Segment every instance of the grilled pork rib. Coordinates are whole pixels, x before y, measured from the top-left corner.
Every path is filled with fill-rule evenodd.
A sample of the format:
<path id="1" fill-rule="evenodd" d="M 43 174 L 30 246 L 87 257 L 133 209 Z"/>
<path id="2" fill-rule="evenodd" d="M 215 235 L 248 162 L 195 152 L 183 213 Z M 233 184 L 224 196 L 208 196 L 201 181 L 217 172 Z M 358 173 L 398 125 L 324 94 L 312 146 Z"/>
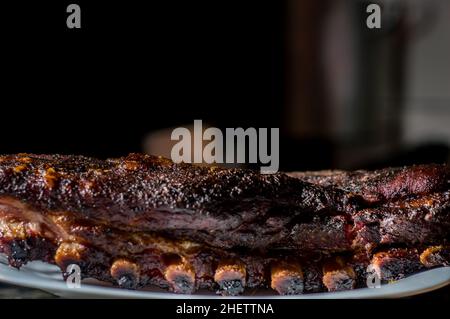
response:
<path id="1" fill-rule="evenodd" d="M 248 170 L 209 168 L 174 163 L 164 158 L 135 154 L 119 159 L 100 160 L 79 156 L 18 154 L 0 157 L 0 248 L 8 257 L 11 265 L 18 267 L 30 260 L 42 260 L 57 264 L 64 272 L 71 263 L 79 264 L 84 276 L 112 282 L 126 288 L 156 285 L 180 293 L 191 293 L 200 288 L 216 289 L 225 295 L 240 294 L 247 288 L 270 287 L 282 294 L 349 289 L 360 285 L 371 255 L 384 247 L 394 246 L 415 247 L 429 245 L 445 245 L 450 232 L 449 169 L 440 165 L 417 166 L 371 172 L 301 173 L 262 175 Z M 429 248 L 425 264 L 435 266 L 445 264 L 442 259 L 449 254 Z M 385 265 L 379 261 L 388 258 L 383 255 L 376 260 L 378 265 Z"/>
<path id="2" fill-rule="evenodd" d="M 116 228 L 126 231 L 145 231 L 166 233 L 173 237 L 188 239 L 221 248 L 245 247 L 251 249 L 290 244 L 291 228 L 303 221 L 308 221 L 320 215 L 328 216 L 342 214 L 352 209 L 349 196 L 343 191 L 317 186 L 282 174 L 264 175 L 245 170 L 210 168 L 174 164 L 168 160 L 151 156 L 133 154 L 125 158 L 102 161 L 78 156 L 7 156 L 0 158 L 0 194 L 18 199 L 44 214 L 49 211 L 60 211 L 79 219 L 87 219 L 95 223 L 112 225 Z"/>

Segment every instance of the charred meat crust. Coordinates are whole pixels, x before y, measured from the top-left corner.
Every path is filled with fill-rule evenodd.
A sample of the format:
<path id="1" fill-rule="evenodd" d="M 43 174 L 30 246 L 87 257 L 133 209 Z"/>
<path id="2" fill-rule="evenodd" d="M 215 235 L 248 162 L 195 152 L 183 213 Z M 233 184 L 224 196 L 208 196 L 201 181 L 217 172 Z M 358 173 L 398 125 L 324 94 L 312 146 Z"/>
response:
<path id="1" fill-rule="evenodd" d="M 354 238 L 353 243 L 353 247 L 364 247 L 368 250 L 380 245 L 396 245 L 400 244 L 412 246 L 423 244 L 440 242 L 445 243 L 448 237 L 450 228 L 450 191 L 428 194 L 422 197 L 390 202 L 380 207 L 367 209 L 363 209 L 352 215 L 352 219 L 354 227 L 352 231 Z"/>
<path id="2" fill-rule="evenodd" d="M 352 216 L 365 206 L 358 200 L 374 195 L 386 199 L 409 196 L 447 187 L 448 169 L 444 166 L 435 165 L 386 170 L 369 173 L 358 172 L 333 185 L 315 185 L 297 178 L 291 178 L 284 174 L 262 175 L 248 170 L 208 168 L 184 164 L 175 164 L 166 159 L 146 155 L 132 154 L 120 159 L 99 160 L 80 156 L 42 155 L 21 155 L 0 156 L 0 194 L 20 199 L 42 213 L 58 211 L 99 224 L 106 224 L 125 231 L 134 232 L 138 231 L 153 232 L 202 243 L 225 249 L 240 247 L 251 249 L 262 249 L 284 247 L 291 249 L 317 249 L 341 251 L 349 249 L 356 234 L 349 231 L 353 225 Z M 372 241 L 384 241 L 377 237 L 382 230 L 368 227 L 367 231 L 374 235 Z M 365 193 L 364 189 L 370 189 L 370 196 Z M 362 220 L 358 227 L 366 226 Z M 428 233 L 434 233 L 435 229 L 427 230 Z M 425 223 L 425 228 L 434 223 Z M 356 218 L 363 220 L 360 213 Z M 367 245 L 362 239 L 361 245 Z M 369 211 L 368 215 L 377 213 Z"/>
<path id="3" fill-rule="evenodd" d="M 343 214 L 352 209 L 351 199 L 344 191 L 320 187 L 282 174 L 262 175 L 248 170 L 207 168 L 184 164 L 175 164 L 168 160 L 146 155 L 133 154 L 123 158 L 102 161 L 79 156 L 68 156 L 14 155 L 0 157 L 0 195 L 17 198 L 42 212 L 53 211 L 69 212 L 80 219 L 88 219 L 96 223 L 106 223 L 127 231 L 142 231 L 165 232 L 195 241 L 208 241 L 212 245 L 222 248 L 242 246 L 254 249 L 290 241 L 288 227 L 293 227 L 295 222 L 309 221 L 317 214 Z"/>
<path id="4" fill-rule="evenodd" d="M 162 158 L 136 154 L 117 159 L 99 160 L 78 156 L 20 154 L 0 157 L 0 250 L 6 254 L 11 265 L 17 267 L 31 260 L 42 260 L 57 264 L 65 274 L 68 265 L 75 263 L 81 267 L 83 276 L 111 282 L 123 288 L 133 289 L 149 285 L 156 285 L 177 293 L 194 293 L 197 289 L 208 288 L 224 295 L 235 295 L 252 288 L 271 288 L 281 294 L 293 294 L 350 289 L 364 285 L 367 267 L 372 266 L 384 281 L 396 280 L 425 268 L 448 264 L 448 238 L 450 228 L 449 179 L 448 167 L 439 165 L 426 165 L 367 172 L 302 173 L 262 175 L 247 170 L 210 168 L 176 164 Z"/>
<path id="5" fill-rule="evenodd" d="M 450 185 L 450 171 L 446 165 L 430 164 L 392 168 L 388 168 L 372 171 L 366 171 L 362 170 L 350 172 L 344 171 L 295 172 L 288 173 L 289 176 L 300 179 L 307 182 L 326 187 L 335 187 L 360 196 L 369 203 L 377 203 L 394 200 L 407 197 L 413 195 L 421 195 L 444 190 L 449 189 Z"/>
<path id="6" fill-rule="evenodd" d="M 449 193 L 445 193 L 428 195 L 419 200 L 407 200 L 400 203 L 391 203 L 387 206 L 361 210 L 353 215 L 317 216 L 308 221 L 296 221 L 291 225 L 284 227 L 281 233 L 272 235 L 272 244 L 246 245 L 249 235 L 256 241 L 262 241 L 266 238 L 264 234 L 245 233 L 234 239 L 237 244 L 231 247 L 263 251 L 278 250 L 294 250 L 299 255 L 321 252 L 327 254 L 346 251 L 371 250 L 381 245 L 398 245 L 413 246 L 429 244 L 445 244 L 450 230 L 448 201 Z M 224 240 L 232 236 L 213 231 L 207 232 L 199 232 L 192 236 L 185 230 L 150 232 L 136 230 L 132 232 L 121 229 L 114 223 L 97 223 L 69 212 L 53 211 L 42 212 L 13 198 L 0 196 L 0 229 L 3 236 L 24 237 L 28 234 L 37 232 L 49 240 L 61 241 L 68 240 L 83 243 L 93 243 L 105 250 L 112 249 L 123 254 L 138 253 L 146 249 L 152 249 L 156 246 L 166 244 L 165 238 L 177 239 L 181 243 L 185 242 L 191 248 L 202 245 L 218 250 L 224 247 L 217 241 Z M 188 249 L 183 246 L 173 249 L 182 250 Z M 282 238 L 273 245 L 274 238 Z M 115 245 L 111 246 L 112 241 Z"/>
<path id="7" fill-rule="evenodd" d="M 209 289 L 223 295 L 240 295 L 245 289 L 258 288 L 266 289 L 270 287 L 280 294 L 287 295 L 328 291 L 336 291 L 363 287 L 366 282 L 366 271 L 370 265 L 382 282 L 389 282 L 401 279 L 426 268 L 449 265 L 448 251 L 441 251 L 443 255 L 431 265 L 422 259 L 422 255 L 429 255 L 429 250 L 437 253 L 436 247 L 426 248 L 421 254 L 419 249 L 408 249 L 392 248 L 380 251 L 361 260 L 361 256 L 334 256 L 312 262 L 311 259 L 301 259 L 280 257 L 276 258 L 266 258 L 261 256 L 241 255 L 241 260 L 216 256 L 210 252 L 204 251 L 188 259 L 181 256 L 160 251 L 151 251 L 126 258 L 117 258 L 93 247 L 89 247 L 74 243 L 64 243 L 57 247 L 38 238 L 30 238 L 26 240 L 0 240 L 0 252 L 8 254 L 10 264 L 17 267 L 31 260 L 45 260 L 49 262 L 56 262 L 66 276 L 65 272 L 70 264 L 80 265 L 82 278 L 93 278 L 112 283 L 123 288 L 132 289 L 148 286 L 157 286 L 178 293 L 192 293 L 199 289 Z M 26 253 L 22 248 L 27 247 Z"/>
<path id="8" fill-rule="evenodd" d="M 424 265 L 420 261 L 418 249 L 405 249 L 395 248 L 389 250 L 376 253 L 373 257 L 371 263 L 375 271 L 381 280 L 386 282 L 399 280 L 411 274 L 424 269 Z"/>

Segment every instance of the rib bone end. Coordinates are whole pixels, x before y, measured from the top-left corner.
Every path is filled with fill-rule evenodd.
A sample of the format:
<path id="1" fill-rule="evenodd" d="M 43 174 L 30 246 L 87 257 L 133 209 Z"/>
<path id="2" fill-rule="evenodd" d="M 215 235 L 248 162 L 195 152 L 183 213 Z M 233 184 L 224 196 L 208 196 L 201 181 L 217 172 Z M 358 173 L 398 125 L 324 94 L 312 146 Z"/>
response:
<path id="1" fill-rule="evenodd" d="M 110 269 L 110 273 L 112 277 L 116 280 L 117 284 L 122 288 L 131 289 L 136 289 L 139 283 L 139 276 L 140 270 L 138 265 L 130 261 L 124 259 L 120 259 L 115 261 L 112 265 Z"/>
<path id="2" fill-rule="evenodd" d="M 245 265 L 240 262 L 236 261 L 227 261 L 219 264 L 218 268 L 216 270 L 214 277 L 215 282 L 219 285 L 219 289 L 218 293 L 227 296 L 233 296 L 238 295 L 243 293 L 245 287 L 246 281 L 246 270 Z"/>
<path id="3" fill-rule="evenodd" d="M 381 280 L 389 282 L 399 280 L 409 275 L 422 269 L 423 265 L 420 263 L 419 256 L 416 249 L 400 249 L 394 248 L 389 250 L 376 253 L 372 258 L 371 265 Z"/>
<path id="4" fill-rule="evenodd" d="M 450 246 L 445 246 L 439 245 L 441 246 L 433 246 L 426 249 L 420 256 L 420 261 L 424 266 L 428 268 L 442 266 L 450 266 Z"/>
<path id="5" fill-rule="evenodd" d="M 342 258 L 338 257 L 328 261 L 324 264 L 323 271 L 323 284 L 327 287 L 328 291 L 338 291 L 354 289 L 356 282 L 356 275 L 353 268 L 347 265 L 345 261 Z"/>
<path id="6" fill-rule="evenodd" d="M 184 258 L 179 258 L 181 259 L 167 266 L 164 272 L 164 277 L 169 283 L 173 292 L 183 294 L 190 294 L 194 292 L 195 288 L 195 273 L 192 267 Z"/>
<path id="7" fill-rule="evenodd" d="M 56 263 L 64 272 L 70 264 L 76 264 L 82 267 L 83 263 L 83 257 L 86 251 L 86 247 L 78 243 L 62 243 L 56 251 L 54 259 Z"/>
<path id="8" fill-rule="evenodd" d="M 271 288 L 277 291 L 281 295 L 295 295 L 303 293 L 304 288 L 303 273 L 301 268 L 298 264 L 292 263 L 289 264 L 285 263 L 281 263 L 274 265 L 271 269 Z"/>

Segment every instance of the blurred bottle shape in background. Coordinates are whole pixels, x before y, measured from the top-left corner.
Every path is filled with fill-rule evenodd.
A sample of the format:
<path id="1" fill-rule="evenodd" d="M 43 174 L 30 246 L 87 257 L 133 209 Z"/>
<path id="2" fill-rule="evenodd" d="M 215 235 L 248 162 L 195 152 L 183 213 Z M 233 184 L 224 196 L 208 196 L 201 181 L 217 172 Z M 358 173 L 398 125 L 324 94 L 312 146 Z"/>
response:
<path id="1" fill-rule="evenodd" d="M 450 27 L 450 2 L 445 0 L 383 0 L 379 1 L 345 0 L 300 1 L 296 0 L 285 0 L 284 6 L 274 0 L 266 8 L 264 19 L 247 14 L 241 25 L 243 30 L 251 24 L 253 32 L 248 32 L 242 48 L 228 68 L 221 68 L 214 75 L 222 79 L 229 69 L 236 71 L 225 93 L 205 108 L 202 119 L 209 124 L 223 129 L 227 127 L 280 127 L 280 170 L 313 170 L 335 168 L 351 169 L 448 161 L 450 138 L 450 44 L 448 31 Z M 174 127 L 191 125 L 195 108 L 194 104 L 179 122 L 173 121 L 171 129 L 152 131 L 144 140 L 144 151 L 169 156 L 173 143 L 170 139 L 170 133 Z M 367 25 L 367 6 L 374 2 L 381 6 L 381 29 L 370 29 Z M 227 44 L 233 46 L 238 43 L 234 40 Z M 223 80 L 218 87 L 223 88 Z"/>
<path id="2" fill-rule="evenodd" d="M 425 140 L 426 146 L 412 152 L 407 150 L 404 137 L 405 131 L 411 131 L 410 127 L 405 127 L 405 117 L 410 113 L 404 102 L 410 102 L 408 86 L 411 82 L 411 76 L 421 78 L 421 74 L 410 74 L 415 62 L 409 59 L 416 42 L 429 35 L 434 28 L 439 8 L 445 7 L 448 11 L 450 6 L 443 1 L 376 1 L 382 7 L 382 21 L 380 29 L 369 29 L 366 24 L 368 5 L 373 1 L 301 1 L 289 0 L 288 5 L 287 58 L 288 96 L 285 111 L 285 133 L 291 145 L 296 149 L 291 155 L 292 169 L 318 169 L 326 167 L 352 168 L 373 166 L 406 164 L 410 161 L 444 161 L 449 157 L 445 134 L 440 141 L 445 145 L 435 147 L 431 144 L 434 140 Z M 429 77 L 425 82 L 433 82 L 440 78 L 450 84 L 450 70 L 442 66 L 443 77 Z M 442 45 L 448 49 L 448 43 L 442 44 L 437 41 L 429 50 L 436 50 Z M 450 113 L 450 98 L 447 103 L 446 115 Z"/>

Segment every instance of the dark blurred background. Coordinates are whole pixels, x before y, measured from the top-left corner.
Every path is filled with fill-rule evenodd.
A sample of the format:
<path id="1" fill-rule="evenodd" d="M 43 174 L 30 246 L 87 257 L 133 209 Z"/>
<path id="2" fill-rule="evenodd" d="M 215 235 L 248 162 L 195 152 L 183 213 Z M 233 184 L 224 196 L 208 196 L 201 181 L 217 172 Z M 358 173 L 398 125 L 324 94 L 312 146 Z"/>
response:
<path id="1" fill-rule="evenodd" d="M 75 1 L 26 1 L 2 3 L 2 18 L 0 23 L 2 62 L 0 152 L 77 153 L 101 157 L 120 156 L 132 152 L 145 152 L 169 156 L 171 147 L 170 132 L 175 127 L 192 125 L 194 119 L 202 119 L 205 125 L 220 127 L 280 127 L 280 170 L 306 170 L 336 168 L 375 168 L 380 166 L 449 161 L 450 127 L 450 2 L 444 0 L 416 1 L 361 1 L 357 0 L 315 1 L 280 0 L 266 1 L 208 0 L 151 2 L 125 1 Z M 370 2 L 382 5 L 382 26 L 379 31 L 366 28 L 366 7 Z M 80 4 L 82 13 L 82 27 L 79 31 L 66 29 L 66 6 L 70 3 Z"/>

